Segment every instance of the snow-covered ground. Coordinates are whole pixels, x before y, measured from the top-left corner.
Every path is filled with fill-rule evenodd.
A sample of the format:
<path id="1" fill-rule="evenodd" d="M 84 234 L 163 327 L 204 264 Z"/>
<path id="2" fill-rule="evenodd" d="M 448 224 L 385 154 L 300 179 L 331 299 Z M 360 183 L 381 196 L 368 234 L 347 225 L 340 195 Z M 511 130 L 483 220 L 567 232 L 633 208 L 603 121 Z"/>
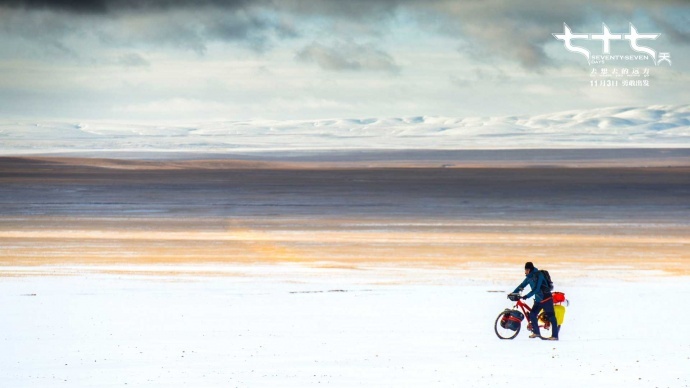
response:
<path id="1" fill-rule="evenodd" d="M 99 153 L 110 152 L 182 152 L 195 153 L 254 152 L 284 150 L 301 150 L 446 149 L 611 148 L 634 148 L 690 147 L 690 105 L 672 106 L 624 107 L 562 112 L 533 116 L 485 117 L 452 118 L 448 117 L 427 117 L 270 121 L 266 120 L 198 122 L 166 124 L 162 123 L 87 122 L 59 121 L 46 122 L 7 120 L 0 120 L 0 155 L 14 155 L 59 152 Z"/>
<path id="2" fill-rule="evenodd" d="M 497 314 L 511 304 L 504 296 L 522 280 L 520 267 L 511 279 L 502 276 L 493 280 L 485 273 L 456 273 L 451 270 L 393 270 L 378 272 L 274 266 L 244 266 L 242 276 L 167 276 L 143 276 L 126 272 L 106 274 L 86 271 L 72 276 L 3 277 L 0 282 L 0 386 L 5 387 L 98 387 L 102 386 L 167 387 L 295 387 L 318 386 L 351 387 L 503 387 L 532 384 L 566 387 L 687 387 L 690 383 L 690 312 L 684 299 L 690 292 L 690 279 L 649 274 L 633 281 L 596 276 L 585 277 L 560 274 L 557 284 L 570 301 L 559 342 L 529 340 L 524 329 L 514 341 L 498 340 L 492 329 Z"/>

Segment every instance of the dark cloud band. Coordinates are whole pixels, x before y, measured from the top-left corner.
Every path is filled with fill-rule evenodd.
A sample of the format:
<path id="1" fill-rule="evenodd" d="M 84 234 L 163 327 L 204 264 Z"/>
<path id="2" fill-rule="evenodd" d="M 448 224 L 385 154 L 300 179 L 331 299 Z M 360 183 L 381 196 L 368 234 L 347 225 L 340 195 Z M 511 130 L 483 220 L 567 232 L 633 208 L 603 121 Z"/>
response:
<path id="1" fill-rule="evenodd" d="M 145 10 L 162 10 L 180 8 L 197 8 L 211 6 L 229 8 L 238 8 L 253 3 L 261 3 L 262 1 L 252 0 L 176 0 L 0 0 L 0 6 L 32 10 L 51 10 L 78 13 L 83 13 L 102 14 L 111 12 Z"/>
<path id="2" fill-rule="evenodd" d="M 59 10 L 71 12 L 94 13 L 116 12 L 126 10 L 147 10 L 208 7 L 233 8 L 255 5 L 269 6 L 276 9 L 289 9 L 299 13 L 327 13 L 345 15 L 354 15 L 363 12 L 389 12 L 401 6 L 411 6 L 423 8 L 439 4 L 458 8 L 469 9 L 482 8 L 486 10 L 512 9 L 518 14 L 527 9 L 534 9 L 534 7 L 526 7 L 511 0 L 490 0 L 481 2 L 471 1 L 436 0 L 0 0 L 0 7 Z M 583 7 L 600 5 L 626 8 L 649 7 L 658 7 L 674 5 L 687 5 L 687 0 L 630 0 L 624 4 L 611 0 L 581 0 L 569 3 L 577 7 Z M 545 8 L 536 14 L 552 12 L 551 2 L 544 2 L 536 1 Z"/>

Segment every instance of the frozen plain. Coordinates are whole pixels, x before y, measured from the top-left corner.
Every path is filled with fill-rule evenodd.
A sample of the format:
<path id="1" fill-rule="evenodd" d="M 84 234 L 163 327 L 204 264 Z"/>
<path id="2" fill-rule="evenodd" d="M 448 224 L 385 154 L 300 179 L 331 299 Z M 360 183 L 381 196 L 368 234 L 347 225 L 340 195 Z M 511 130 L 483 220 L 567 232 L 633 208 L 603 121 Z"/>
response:
<path id="1" fill-rule="evenodd" d="M 638 271 L 636 281 L 608 277 L 606 271 L 588 278 L 556 272 L 558 290 L 565 291 L 570 302 L 559 342 L 529 340 L 524 328 L 515 340 L 498 340 L 492 329 L 497 314 L 511 304 L 504 296 L 522 280 L 522 268 L 498 270 L 494 277 L 491 268 L 479 266 L 476 270 L 379 268 L 353 270 L 308 268 L 300 265 L 240 265 L 224 276 L 142 276 L 123 267 L 108 274 L 77 267 L 74 276 L 5 277 L 0 284 L 0 305 L 4 306 L 0 326 L 2 387 L 108 387 L 123 386 L 208 387 L 323 386 L 346 387 L 499 387 L 525 384 L 537 374 L 560 387 L 688 387 L 690 376 L 690 314 L 683 299 L 690 291 L 688 277 L 667 277 L 658 273 Z"/>

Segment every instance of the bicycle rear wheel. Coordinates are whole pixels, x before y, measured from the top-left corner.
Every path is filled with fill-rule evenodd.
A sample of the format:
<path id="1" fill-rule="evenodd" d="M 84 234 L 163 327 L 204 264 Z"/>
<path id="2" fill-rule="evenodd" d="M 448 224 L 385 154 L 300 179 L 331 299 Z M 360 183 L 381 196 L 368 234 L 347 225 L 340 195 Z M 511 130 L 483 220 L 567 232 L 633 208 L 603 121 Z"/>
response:
<path id="1" fill-rule="evenodd" d="M 553 332 L 550 321 L 549 321 L 548 317 L 544 311 L 541 311 L 538 317 L 540 336 L 544 338 L 548 338 L 551 337 Z"/>
<path id="2" fill-rule="evenodd" d="M 496 335 L 501 339 L 513 339 L 517 336 L 520 331 L 522 325 L 518 326 L 517 330 L 514 331 L 509 329 L 503 328 L 501 325 L 501 320 L 506 313 L 505 311 L 499 314 L 495 322 L 495 327 L 494 327 Z"/>

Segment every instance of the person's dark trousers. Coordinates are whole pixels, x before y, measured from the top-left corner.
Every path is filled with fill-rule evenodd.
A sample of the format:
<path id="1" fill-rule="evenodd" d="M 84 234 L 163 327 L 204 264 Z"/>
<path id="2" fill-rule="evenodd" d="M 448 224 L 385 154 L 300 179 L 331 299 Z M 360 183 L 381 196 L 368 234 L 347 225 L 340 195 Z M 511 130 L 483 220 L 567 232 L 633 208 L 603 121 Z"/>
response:
<path id="1" fill-rule="evenodd" d="M 540 335 L 539 327 L 538 316 L 542 308 L 549 318 L 551 324 L 552 330 L 552 336 L 558 339 L 558 327 L 556 318 L 554 310 L 553 300 L 551 296 L 547 296 L 545 299 L 540 302 L 535 302 L 535 303 L 529 315 L 529 317 L 532 327 L 534 334 Z"/>

